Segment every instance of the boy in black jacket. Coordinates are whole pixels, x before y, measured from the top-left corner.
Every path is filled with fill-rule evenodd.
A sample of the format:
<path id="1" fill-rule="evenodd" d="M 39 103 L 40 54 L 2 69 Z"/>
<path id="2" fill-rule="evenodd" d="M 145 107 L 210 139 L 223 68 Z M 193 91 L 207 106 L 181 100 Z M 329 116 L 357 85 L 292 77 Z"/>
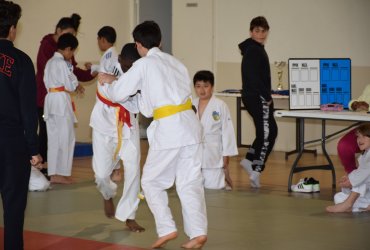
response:
<path id="1" fill-rule="evenodd" d="M 27 202 L 28 186 L 30 175 L 30 164 L 41 169 L 41 157 L 38 150 L 38 144 L 37 129 L 38 125 L 36 101 L 36 89 L 35 72 L 31 59 L 25 53 L 14 47 L 13 43 L 17 34 L 16 27 L 21 14 L 21 9 L 19 5 L 9 1 L 0 1 L 0 139 L 0 157 L 1 161 L 0 170 L 0 190 L 3 203 L 4 217 L 4 250 L 19 250 L 23 249 L 23 235 L 24 213 Z"/>
<path id="2" fill-rule="evenodd" d="M 260 16 L 253 18 L 250 24 L 250 37 L 238 45 L 243 56 L 241 69 L 242 73 L 242 100 L 248 112 L 252 117 L 256 130 L 256 137 L 246 155 L 246 158 L 240 162 L 241 166 L 248 172 L 252 187 L 256 188 L 260 188 L 260 175 L 264 168 L 269 155 L 274 145 L 277 134 L 277 125 L 273 115 L 273 101 L 271 95 L 271 80 L 269 58 L 264 48 L 264 44 L 267 38 L 269 30 L 269 26 L 265 17 Z"/>

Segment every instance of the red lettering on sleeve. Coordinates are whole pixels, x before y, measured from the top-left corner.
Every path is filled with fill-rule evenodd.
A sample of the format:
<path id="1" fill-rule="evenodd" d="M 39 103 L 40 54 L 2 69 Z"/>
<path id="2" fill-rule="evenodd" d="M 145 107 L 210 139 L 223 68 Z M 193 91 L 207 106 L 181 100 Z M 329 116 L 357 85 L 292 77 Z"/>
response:
<path id="1" fill-rule="evenodd" d="M 14 63 L 14 59 L 4 54 L 0 53 L 0 73 L 7 75 L 9 77 L 11 77 L 12 73 L 11 68 Z"/>

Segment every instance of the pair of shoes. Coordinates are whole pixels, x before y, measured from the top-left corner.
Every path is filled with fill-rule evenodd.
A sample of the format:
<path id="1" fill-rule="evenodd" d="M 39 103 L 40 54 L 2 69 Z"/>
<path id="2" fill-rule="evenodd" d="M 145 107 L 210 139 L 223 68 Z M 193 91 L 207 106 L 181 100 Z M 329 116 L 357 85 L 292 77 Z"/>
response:
<path id="1" fill-rule="evenodd" d="M 318 181 L 311 177 L 309 178 L 306 177 L 306 178 L 300 180 L 296 185 L 292 185 L 291 188 L 292 191 L 295 192 L 311 193 L 314 192 L 320 192 L 320 188 L 319 181 Z"/>
<path id="2" fill-rule="evenodd" d="M 308 184 L 312 184 L 312 190 L 313 188 L 312 192 L 320 192 L 320 186 L 319 181 L 315 179 L 312 177 L 310 177 L 307 182 Z"/>

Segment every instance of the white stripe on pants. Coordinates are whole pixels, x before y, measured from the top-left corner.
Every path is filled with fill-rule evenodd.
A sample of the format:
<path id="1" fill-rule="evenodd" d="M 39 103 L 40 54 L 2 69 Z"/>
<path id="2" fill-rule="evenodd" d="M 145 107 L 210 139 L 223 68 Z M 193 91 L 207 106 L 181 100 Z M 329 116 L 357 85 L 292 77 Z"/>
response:
<path id="1" fill-rule="evenodd" d="M 53 115 L 49 115 L 46 121 L 48 141 L 48 151 L 47 155 L 48 169 L 48 175 L 54 175 L 71 176 L 73 156 L 74 151 L 75 141 L 74 121 L 70 117 L 64 116 Z"/>
<path id="2" fill-rule="evenodd" d="M 184 231 L 191 239 L 198 236 L 207 234 L 207 220 L 205 199 L 204 197 L 203 178 L 201 173 L 202 149 L 199 143 L 197 144 L 174 149 L 162 150 L 153 150 L 149 149 L 148 155 L 144 166 L 142 180 L 142 186 L 148 205 L 154 216 L 158 235 L 161 237 L 170 233 L 177 231 L 168 203 L 168 196 L 166 190 L 172 186 L 176 181 L 176 189 L 181 202 L 184 227 Z"/>

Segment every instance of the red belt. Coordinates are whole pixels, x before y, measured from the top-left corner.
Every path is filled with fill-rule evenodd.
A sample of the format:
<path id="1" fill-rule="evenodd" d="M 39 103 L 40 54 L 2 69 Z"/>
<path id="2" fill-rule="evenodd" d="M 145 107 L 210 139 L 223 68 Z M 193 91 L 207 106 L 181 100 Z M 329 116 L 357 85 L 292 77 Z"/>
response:
<path id="1" fill-rule="evenodd" d="M 130 127 L 132 126 L 130 120 L 130 113 L 121 105 L 117 103 L 113 103 L 113 102 L 106 98 L 97 91 L 97 96 L 100 101 L 109 106 L 114 107 L 119 109 L 118 114 L 118 121 L 124 123 L 125 123 Z"/>
<path id="2" fill-rule="evenodd" d="M 116 159 L 116 157 L 121 147 L 122 141 L 122 128 L 124 123 L 125 123 L 130 127 L 132 126 L 130 120 L 130 113 L 121 105 L 117 103 L 114 103 L 105 97 L 97 91 L 97 96 L 100 101 L 109 106 L 117 109 L 117 117 L 116 121 L 117 125 L 117 134 L 118 138 L 117 147 L 114 153 L 113 159 Z"/>

